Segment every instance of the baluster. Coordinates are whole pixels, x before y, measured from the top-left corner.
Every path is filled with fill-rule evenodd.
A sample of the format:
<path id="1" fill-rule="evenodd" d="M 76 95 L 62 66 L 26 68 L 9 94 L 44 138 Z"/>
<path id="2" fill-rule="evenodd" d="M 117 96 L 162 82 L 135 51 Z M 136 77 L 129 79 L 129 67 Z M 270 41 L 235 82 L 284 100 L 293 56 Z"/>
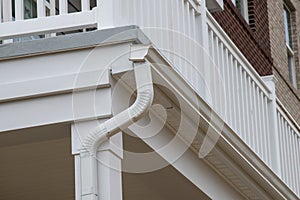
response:
<path id="1" fill-rule="evenodd" d="M 297 168 L 300 166 L 297 166 L 296 159 L 296 146 L 295 142 L 296 140 L 294 139 L 297 139 L 296 134 L 292 128 L 291 126 L 291 145 L 293 158 L 292 156 L 293 175 L 294 185 L 294 191 L 296 192 L 298 188 L 297 187 L 297 182 L 298 182 L 297 177 L 298 173 L 297 175 Z"/>
<path id="2" fill-rule="evenodd" d="M 2 3 L 2 8 L 3 22 L 8 22 L 13 21 L 12 10 L 12 2 L 9 0 L 3 0 Z M 14 41 L 11 39 L 6 39 L 8 40 L 3 40 L 2 42 L 3 44 L 7 43 L 11 43 Z"/>
<path id="3" fill-rule="evenodd" d="M 289 139 L 288 125 L 285 119 L 284 120 L 284 127 L 285 133 L 283 137 L 284 138 L 285 146 L 286 153 L 285 158 L 286 158 L 285 162 L 287 174 L 287 184 L 290 185 L 291 183 L 291 177 L 290 160 L 290 153 L 289 149 L 290 151 L 289 141 L 288 143 Z"/>
<path id="4" fill-rule="evenodd" d="M 3 5 L 3 22 L 9 22 L 13 20 L 12 15 L 12 2 L 9 0 L 4 0 L 2 1 Z"/>
<path id="5" fill-rule="evenodd" d="M 251 89 L 249 85 L 249 81 L 250 77 L 248 75 L 246 71 L 243 71 L 244 80 L 244 84 L 245 92 L 244 90 L 245 97 L 244 95 L 245 101 L 245 107 L 246 127 L 246 134 L 245 140 L 248 145 L 251 146 L 250 144 L 251 130 L 251 112 L 251 107 L 250 89 Z"/>
<path id="6" fill-rule="evenodd" d="M 184 1 L 182 1 L 183 6 L 182 9 L 184 24 L 183 22 L 184 27 L 183 31 L 184 35 L 184 45 L 183 43 L 184 49 L 183 53 L 184 52 L 183 56 L 184 60 L 184 66 L 183 73 L 184 75 L 187 79 L 190 84 L 190 81 L 188 79 L 191 77 L 188 77 L 188 66 L 189 66 L 187 61 L 189 60 L 189 51 L 188 44 L 189 46 L 188 33 L 189 29 L 188 18 L 188 11 L 189 7 L 188 2 Z"/>
<path id="7" fill-rule="evenodd" d="M 18 20 L 23 20 L 24 18 L 24 0 L 15 0 L 15 18 L 16 22 Z"/>
<path id="8" fill-rule="evenodd" d="M 38 18 L 45 17 L 46 15 L 45 3 L 44 0 L 37 0 L 37 16 Z"/>
<path id="9" fill-rule="evenodd" d="M 230 52 L 230 65 L 228 69 L 229 69 L 230 75 L 229 73 L 230 81 L 230 86 L 231 108 L 231 113 L 232 121 L 231 125 L 234 131 L 238 130 L 237 129 L 236 124 L 237 119 L 236 118 L 236 107 L 235 89 L 236 83 L 235 85 L 234 78 L 234 59 L 232 54 Z"/>
<path id="10" fill-rule="evenodd" d="M 287 121 L 287 131 L 288 143 L 289 155 L 288 159 L 289 157 L 289 163 L 290 179 L 290 185 L 289 185 L 292 190 L 296 189 L 295 188 L 295 180 L 294 182 L 295 175 L 294 170 L 295 166 L 293 164 L 294 157 L 293 148 L 293 143 L 292 141 L 293 133 L 290 126 Z"/>
<path id="11" fill-rule="evenodd" d="M 234 116 L 235 114 L 235 130 L 239 135 L 241 138 L 241 124 L 240 109 L 240 105 L 239 90 L 239 84 L 238 80 L 239 76 L 238 71 L 239 66 L 238 61 L 234 58 L 233 66 L 232 68 L 233 72 L 232 76 L 233 80 L 234 94 L 235 104 L 234 102 L 235 111 Z"/>
<path id="12" fill-rule="evenodd" d="M 241 129 L 243 137 L 243 140 L 246 141 L 247 131 L 246 126 L 247 128 L 247 120 L 246 105 L 246 101 L 245 96 L 246 96 L 245 92 L 246 90 L 244 82 L 245 78 L 244 73 L 244 71 L 241 65 L 240 64 L 239 71 L 240 91 L 240 95 L 241 117 L 242 129 Z"/>
<path id="13" fill-rule="evenodd" d="M 267 155 L 268 161 L 266 162 L 270 165 L 268 166 L 272 166 L 271 157 L 271 152 L 272 152 L 270 148 L 271 144 L 270 146 L 271 135 L 270 137 L 271 132 L 270 125 L 270 120 L 268 112 L 268 97 L 264 95 L 264 107 L 266 123 L 265 125 L 266 127 L 266 141 L 265 141 L 267 148 L 267 152 L 268 150 Z"/>
<path id="14" fill-rule="evenodd" d="M 226 84 L 226 91 L 227 91 L 225 95 L 226 97 L 227 106 L 226 111 L 227 120 L 230 126 L 232 127 L 233 120 L 232 118 L 232 114 L 231 97 L 231 84 L 230 79 L 231 81 L 230 74 L 230 53 L 228 49 L 226 47 L 225 51 L 226 61 L 225 71 L 226 70 L 225 78 Z"/>
<path id="15" fill-rule="evenodd" d="M 244 112 L 245 101 L 243 95 L 244 91 L 243 84 L 243 70 L 241 64 L 238 64 L 237 74 L 238 76 L 238 82 L 239 88 L 238 93 L 239 103 L 238 101 L 239 108 L 240 130 L 241 135 L 243 140 L 245 141 L 246 136 L 246 132 L 245 127 L 246 120 Z"/>
<path id="16" fill-rule="evenodd" d="M 252 148 L 254 148 L 254 136 L 255 138 L 254 133 L 255 133 L 254 126 L 255 125 L 254 114 L 255 111 L 254 110 L 253 92 L 252 85 L 252 80 L 250 76 L 248 76 L 248 81 L 247 79 L 248 84 L 249 98 L 249 114 L 250 122 L 248 123 L 252 124 L 250 126 L 249 132 L 250 130 L 249 135 L 249 143 Z"/>
<path id="17" fill-rule="evenodd" d="M 82 11 L 85 11 L 90 10 L 90 0 L 81 0 L 81 5 Z"/>
<path id="18" fill-rule="evenodd" d="M 252 90 L 253 114 L 253 119 L 254 123 L 253 128 L 253 139 L 254 137 L 253 147 L 256 153 L 259 155 L 259 138 L 258 140 L 259 133 L 259 129 L 258 114 L 257 116 L 258 112 L 257 105 L 258 107 L 256 96 L 257 98 L 256 85 L 254 81 L 252 81 Z"/>
<path id="19" fill-rule="evenodd" d="M 50 16 L 52 16 L 56 15 L 56 11 L 55 0 L 50 0 L 50 9 L 49 7 L 50 11 Z"/>
<path id="20" fill-rule="evenodd" d="M 265 104 L 264 97 L 265 97 L 263 92 L 260 93 L 261 112 L 262 118 L 261 116 L 262 132 L 262 137 L 263 155 L 263 159 L 265 162 L 265 163 L 269 164 L 268 161 L 268 147 L 267 143 L 268 139 L 267 134 L 267 125 L 266 114 L 265 109 L 267 105 Z"/>
<path id="21" fill-rule="evenodd" d="M 297 135 L 295 135 L 295 140 L 296 156 L 296 165 L 294 165 L 298 167 L 296 167 L 297 169 L 296 177 L 297 183 L 297 194 L 300 195 L 300 167 L 299 169 L 300 163 L 300 151 L 299 136 Z"/>
<path id="22" fill-rule="evenodd" d="M 215 57 L 214 58 L 215 64 L 212 69 L 213 75 L 213 82 L 215 86 L 214 89 L 213 93 L 214 95 L 213 101 L 214 103 L 214 108 L 217 113 L 219 113 L 220 109 L 219 102 L 220 99 L 218 95 L 219 79 L 219 52 L 218 54 L 219 44 L 218 37 L 216 34 L 213 45 L 214 45 L 214 53 Z"/>
<path id="23" fill-rule="evenodd" d="M 219 97 L 221 102 L 220 103 L 220 116 L 222 116 L 226 121 L 226 98 L 225 93 L 224 91 L 226 87 L 225 78 L 225 52 L 223 43 L 220 39 L 220 72 L 219 89 Z"/>
<path id="24" fill-rule="evenodd" d="M 213 77 L 213 67 L 209 67 L 211 68 L 208 68 L 207 73 L 205 79 L 206 77 L 206 82 L 208 86 L 209 92 L 208 90 L 209 94 L 207 97 L 209 98 L 208 102 L 210 102 L 213 107 L 214 105 L 214 95 L 213 90 L 214 92 Z M 212 30 L 209 30 L 209 45 L 210 49 L 209 54 L 210 63 L 208 63 L 212 66 L 214 66 L 215 55 L 214 54 L 214 34 Z"/>
<path id="25" fill-rule="evenodd" d="M 172 37 L 170 32 L 169 31 L 171 30 L 169 26 L 170 25 L 170 21 L 169 19 L 171 15 L 171 9 L 172 9 L 171 5 L 170 0 L 165 0 L 163 1 L 162 2 L 162 8 L 164 8 L 164 10 L 161 10 L 163 18 L 162 28 L 160 31 L 162 35 L 163 40 L 162 43 L 162 48 L 166 50 L 168 50 L 164 52 L 166 53 L 165 54 L 168 59 L 170 59 L 170 41 L 169 41 Z M 172 51 L 171 54 L 173 53 Z"/>
<path id="26" fill-rule="evenodd" d="M 197 64 L 197 55 L 201 54 L 198 51 L 198 49 L 196 43 L 197 39 L 196 34 L 196 26 L 195 11 L 193 8 L 191 12 L 191 16 L 192 22 L 191 20 L 192 25 L 191 28 L 192 28 L 191 32 L 193 40 L 191 42 L 191 62 L 193 66 L 194 75 L 193 76 L 193 85 L 197 92 L 199 92 L 199 86 L 198 81 L 201 76 L 199 76 L 199 74 L 200 70 L 198 65 Z M 170 25 L 170 27 L 173 32 L 172 22 L 171 20 Z M 174 42 L 174 37 L 172 42 L 173 44 Z M 174 15 L 172 12 L 172 16 Z M 169 45 L 172 46 L 174 45 Z"/>
<path id="27" fill-rule="evenodd" d="M 257 84 L 256 89 L 256 96 L 257 110 L 258 122 L 258 136 L 257 134 L 259 150 L 259 154 L 258 154 L 261 159 L 264 160 L 264 153 L 263 136 L 263 124 L 262 119 L 263 121 L 262 114 L 261 96 L 261 92 L 259 87 Z"/>
<path id="28" fill-rule="evenodd" d="M 174 13 L 178 13 L 175 15 L 174 24 L 174 29 L 175 31 L 173 32 L 174 42 L 174 47 L 175 59 L 174 63 L 177 70 L 179 71 L 183 70 L 181 68 L 181 59 L 179 58 L 181 46 L 181 34 L 179 32 L 181 28 L 180 23 L 180 17 L 179 12 L 180 10 L 179 1 L 172 1 L 175 5 L 175 9 Z"/>
<path id="29" fill-rule="evenodd" d="M 283 126 L 281 114 L 277 111 L 278 128 L 278 132 L 279 138 L 278 136 L 279 141 L 280 155 L 280 164 L 281 172 L 281 176 L 280 176 L 283 181 L 285 182 L 286 174 L 285 168 L 284 155 L 285 157 L 284 150 L 284 146 L 283 137 L 284 135 Z"/>
<path id="30" fill-rule="evenodd" d="M 68 13 L 68 0 L 60 0 L 59 3 L 59 11 L 60 15 Z"/>
<path id="31" fill-rule="evenodd" d="M 0 23 L 2 23 L 2 0 L 0 0 Z"/>

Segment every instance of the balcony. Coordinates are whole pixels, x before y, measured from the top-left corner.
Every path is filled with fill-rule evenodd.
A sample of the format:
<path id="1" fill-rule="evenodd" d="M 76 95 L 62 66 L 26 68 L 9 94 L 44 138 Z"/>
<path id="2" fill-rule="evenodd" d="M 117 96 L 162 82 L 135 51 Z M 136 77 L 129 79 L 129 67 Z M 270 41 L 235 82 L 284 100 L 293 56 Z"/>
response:
<path id="1" fill-rule="evenodd" d="M 258 158 L 262 162 L 262 166 L 270 170 L 269 177 L 275 175 L 278 179 L 276 183 L 285 185 L 285 189 L 291 193 L 290 199 L 300 198 L 300 127 L 291 117 L 276 97 L 273 77 L 260 77 L 251 65 L 210 14 L 210 10 L 221 9 L 214 4 L 207 8 L 204 3 L 196 0 L 114 0 L 110 1 L 102 0 L 95 1 L 83 0 L 77 5 L 75 10 L 69 13 L 70 7 L 67 0 L 36 0 L 36 8 L 37 18 L 24 19 L 24 0 L 15 0 L 15 4 L 6 0 L 0 0 L 0 39 L 4 47 L 25 40 L 42 40 L 46 38 L 60 37 L 67 34 L 73 34 L 129 25 L 137 25 L 161 54 L 173 68 L 186 82 L 210 107 L 236 135 Z M 0 59 L 7 59 L 7 56 L 16 57 L 13 52 L 8 55 L 2 55 Z M 256 166 L 258 173 L 268 174 L 263 170 Z"/>

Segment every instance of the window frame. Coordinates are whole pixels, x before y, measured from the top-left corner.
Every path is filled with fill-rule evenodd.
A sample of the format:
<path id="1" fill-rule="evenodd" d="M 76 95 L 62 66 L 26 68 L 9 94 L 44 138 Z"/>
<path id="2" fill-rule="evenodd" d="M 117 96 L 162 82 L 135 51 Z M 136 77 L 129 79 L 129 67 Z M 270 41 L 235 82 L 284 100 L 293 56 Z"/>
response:
<path id="1" fill-rule="evenodd" d="M 249 13 L 248 6 L 248 0 L 233 0 L 232 1 L 235 6 L 239 11 L 242 16 L 243 16 L 247 23 L 249 23 L 249 15 L 248 11 Z M 238 6 L 237 8 L 237 4 L 238 2 L 236 1 L 240 1 L 241 2 L 240 5 L 241 3 L 240 7 L 241 5 L 240 9 Z"/>
<path id="2" fill-rule="evenodd" d="M 287 50 L 287 58 L 288 62 L 289 78 L 291 83 L 297 90 L 297 82 L 296 77 L 295 62 L 294 53 L 292 45 L 293 45 L 292 28 L 292 20 L 291 18 L 292 12 L 288 5 L 285 3 L 283 4 L 283 8 L 284 26 L 285 38 L 284 38 Z"/>

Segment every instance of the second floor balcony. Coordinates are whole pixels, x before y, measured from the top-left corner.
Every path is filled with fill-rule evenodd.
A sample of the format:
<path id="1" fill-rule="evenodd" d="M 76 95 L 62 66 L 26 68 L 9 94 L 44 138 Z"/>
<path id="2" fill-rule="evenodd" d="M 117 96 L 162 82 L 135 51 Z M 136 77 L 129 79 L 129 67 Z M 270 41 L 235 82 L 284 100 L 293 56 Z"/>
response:
<path id="1" fill-rule="evenodd" d="M 149 43 L 162 57 L 185 81 L 213 112 L 208 118 L 214 123 L 221 120 L 218 132 L 225 140 L 240 142 L 232 148 L 238 148 L 240 143 L 246 146 L 254 155 L 243 155 L 250 160 L 259 160 L 255 163 L 250 163 L 256 171 L 275 185 L 277 190 L 284 191 L 290 195 L 286 199 L 300 199 L 300 128 L 276 97 L 274 80 L 273 76 L 262 77 L 258 74 L 250 63 L 226 34 L 212 16 L 211 12 L 222 9 L 222 1 L 210 1 L 205 5 L 205 1 L 191 0 L 79 0 L 0 0 L 0 36 L 1 44 L 0 49 L 8 49 L 9 45 L 20 46 L 14 52 L 2 51 L 0 58 L 0 71 L 2 62 L 9 59 L 25 56 L 27 50 L 23 48 L 24 43 L 61 37 L 75 36 L 81 33 L 89 32 L 93 33 L 100 30 L 133 25 L 138 26 Z M 132 33 L 126 29 L 107 38 L 107 45 L 114 45 L 110 42 Z M 233 137 L 222 132 L 224 126 L 228 126 L 235 134 Z M 42 54 L 41 49 L 32 50 L 29 54 L 35 55 Z M 0 82 L 0 87 L 11 84 L 9 80 Z M 92 46 L 90 38 L 86 38 L 86 46 Z M 80 48 L 75 43 L 70 45 L 70 49 Z M 1 101 L 8 101 L 4 94 Z M 203 152 L 203 156 L 207 156 L 209 152 Z M 136 41 L 136 43 L 143 43 L 143 41 Z M 92 38 L 93 34 L 87 36 Z M 51 52 L 51 41 L 49 47 Z"/>

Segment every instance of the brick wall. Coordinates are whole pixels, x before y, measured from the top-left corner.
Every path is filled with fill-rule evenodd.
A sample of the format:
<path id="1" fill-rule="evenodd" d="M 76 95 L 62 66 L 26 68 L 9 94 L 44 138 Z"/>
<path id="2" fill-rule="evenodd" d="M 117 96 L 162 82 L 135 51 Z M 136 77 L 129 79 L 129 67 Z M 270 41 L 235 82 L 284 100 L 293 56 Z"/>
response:
<path id="1" fill-rule="evenodd" d="M 215 18 L 229 36 L 245 56 L 258 72 L 261 76 L 274 74 L 277 79 L 276 86 L 277 97 L 283 104 L 296 121 L 300 124 L 300 94 L 299 96 L 300 82 L 299 46 L 300 36 L 300 0 L 289 0 L 289 4 L 293 6 L 294 11 L 292 14 L 293 49 L 295 54 L 295 66 L 297 75 L 298 91 L 290 84 L 289 77 L 287 54 L 285 39 L 283 16 L 283 0 L 248 0 L 249 18 L 249 24 L 246 22 L 234 6 L 231 0 L 224 0 L 224 11 L 213 14 Z"/>
<path id="2" fill-rule="evenodd" d="M 276 91 L 278 99 L 282 102 L 291 115 L 295 118 L 296 121 L 300 124 L 300 86 L 300 76 L 299 53 L 299 49 L 298 51 L 299 44 L 300 22 L 299 24 L 300 10 L 300 2 L 297 0 L 286 1 L 292 10 L 292 22 L 292 38 L 293 42 L 292 47 L 294 51 L 295 65 L 297 76 L 298 90 L 294 88 L 290 82 L 289 77 L 288 61 L 287 56 L 287 51 L 285 41 L 285 34 L 283 18 L 283 8 L 284 0 L 268 0 L 268 5 L 270 36 L 270 46 L 271 54 L 273 61 L 273 65 L 274 69 L 273 72 L 277 80 L 276 87 Z"/>
<path id="3" fill-rule="evenodd" d="M 299 125 L 300 123 L 300 101 L 290 89 L 286 82 L 283 78 L 278 72 L 277 70 L 274 70 L 274 74 L 277 80 L 276 83 L 276 92 L 277 96 L 280 101 L 291 115 L 296 120 Z"/>
<path id="4" fill-rule="evenodd" d="M 240 50 L 253 66 L 259 74 L 263 76 L 272 74 L 272 65 L 270 55 L 262 49 L 269 49 L 268 44 L 262 43 L 260 44 L 266 46 L 263 48 L 261 47 L 259 42 L 254 38 L 259 36 L 256 36 L 242 16 L 237 10 L 233 4 L 231 0 L 224 0 L 224 11 L 218 12 L 213 14 L 214 17 Z M 261 37 L 268 37 L 268 35 L 258 34 Z M 259 23 L 257 29 L 261 26 Z M 266 33 L 269 31 L 265 31 Z"/>
<path id="5" fill-rule="evenodd" d="M 270 37 L 269 33 L 268 16 L 267 0 L 248 0 L 249 20 L 249 24 L 254 34 L 255 39 L 258 44 L 260 47 L 269 58 L 271 58 L 270 41 L 269 39 Z"/>

